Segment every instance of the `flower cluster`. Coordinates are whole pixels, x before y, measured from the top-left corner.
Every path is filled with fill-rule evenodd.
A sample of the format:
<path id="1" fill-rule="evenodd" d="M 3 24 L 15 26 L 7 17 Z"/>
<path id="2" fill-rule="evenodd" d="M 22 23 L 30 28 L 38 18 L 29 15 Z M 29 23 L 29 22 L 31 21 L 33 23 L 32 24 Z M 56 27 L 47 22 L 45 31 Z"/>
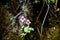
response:
<path id="1" fill-rule="evenodd" d="M 21 21 L 23 23 L 27 24 L 27 26 L 23 26 L 25 25 L 23 24 L 19 31 L 22 38 L 23 37 L 26 35 L 26 34 L 32 32 L 30 31 L 34 31 L 35 30 L 31 27 L 28 26 L 31 24 L 31 23 L 29 19 L 27 19 L 22 15 L 23 16 L 19 17 L 19 21 Z"/>
<path id="2" fill-rule="evenodd" d="M 29 21 L 31 20 L 27 19 L 22 15 L 20 19 L 20 21 L 24 23 L 24 22 L 29 26 L 31 22 Z"/>

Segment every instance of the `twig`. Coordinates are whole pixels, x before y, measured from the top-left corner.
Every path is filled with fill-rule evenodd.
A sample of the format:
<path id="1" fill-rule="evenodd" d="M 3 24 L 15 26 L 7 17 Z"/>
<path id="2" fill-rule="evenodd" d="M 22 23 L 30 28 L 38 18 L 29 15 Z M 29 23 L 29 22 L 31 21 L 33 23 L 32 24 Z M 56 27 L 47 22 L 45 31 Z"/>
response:
<path id="1" fill-rule="evenodd" d="M 56 17 L 57 17 L 56 13 L 55 15 L 54 12 L 50 9 L 51 14 L 52 14 Z"/>
<path id="2" fill-rule="evenodd" d="M 43 5 L 39 14 L 35 23 L 37 22 L 39 17 L 42 12 L 43 8 L 45 4 L 45 2 L 44 0 Z"/>
<path id="3" fill-rule="evenodd" d="M 48 4 L 48 8 L 43 21 L 41 27 L 41 36 L 42 34 L 43 26 L 48 13 L 49 9 L 49 5 Z"/>
<path id="4" fill-rule="evenodd" d="M 36 24 L 39 18 L 40 14 L 41 14 L 45 4 L 45 1 L 43 1 L 43 5 L 40 12 L 39 13 L 39 14 L 35 23 Z M 40 32 L 38 28 L 37 29 L 37 30 L 39 34 L 40 37 Z"/>
<path id="5" fill-rule="evenodd" d="M 15 17 L 14 15 L 15 20 L 17 17 L 18 16 L 22 13 L 24 12 L 22 12 L 18 13 Z"/>
<path id="6" fill-rule="evenodd" d="M 55 4 L 57 9 L 57 6 L 58 0 L 56 0 L 56 3 Z"/>
<path id="7" fill-rule="evenodd" d="M 37 26 L 37 30 L 39 34 L 40 37 L 40 32 L 38 27 Z"/>

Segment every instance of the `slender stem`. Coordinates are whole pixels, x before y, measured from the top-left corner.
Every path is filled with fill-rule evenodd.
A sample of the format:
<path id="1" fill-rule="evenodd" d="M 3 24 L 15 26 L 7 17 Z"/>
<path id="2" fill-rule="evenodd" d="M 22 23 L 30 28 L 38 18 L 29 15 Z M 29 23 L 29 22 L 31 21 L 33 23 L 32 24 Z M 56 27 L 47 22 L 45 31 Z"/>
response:
<path id="1" fill-rule="evenodd" d="M 23 12 L 21 12 L 19 13 L 15 16 L 14 17 L 16 20 L 17 16 L 18 16 Z"/>
<path id="2" fill-rule="evenodd" d="M 40 32 L 38 27 L 37 26 L 37 30 L 39 34 L 40 37 Z"/>
<path id="3" fill-rule="evenodd" d="M 48 13 L 49 9 L 49 5 L 48 4 L 48 8 L 43 21 L 41 27 L 41 36 L 42 34 L 43 26 Z"/>
<path id="4" fill-rule="evenodd" d="M 43 5 L 39 14 L 35 23 L 37 22 L 39 17 L 42 12 L 43 8 L 45 4 L 45 1 L 43 1 Z"/>
<path id="5" fill-rule="evenodd" d="M 57 9 L 57 6 L 58 0 L 56 0 L 56 3 L 55 4 Z"/>
<path id="6" fill-rule="evenodd" d="M 43 5 L 40 11 L 36 21 L 35 24 L 36 24 L 39 18 L 40 14 L 41 14 L 45 4 L 45 1 L 43 1 Z M 37 30 L 38 32 L 40 37 L 41 37 L 40 32 L 37 26 Z"/>

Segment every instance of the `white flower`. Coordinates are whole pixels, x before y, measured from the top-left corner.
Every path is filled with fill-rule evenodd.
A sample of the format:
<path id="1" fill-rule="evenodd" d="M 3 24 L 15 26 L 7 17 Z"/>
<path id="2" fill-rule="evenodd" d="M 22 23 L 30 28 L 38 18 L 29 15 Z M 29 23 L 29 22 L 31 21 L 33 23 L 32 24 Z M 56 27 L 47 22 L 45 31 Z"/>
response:
<path id="1" fill-rule="evenodd" d="M 23 22 L 26 20 L 23 15 L 22 17 L 21 15 L 20 21 Z"/>
<path id="2" fill-rule="evenodd" d="M 27 21 L 26 19 L 26 24 L 29 26 L 31 22 L 30 22 L 29 18 Z"/>

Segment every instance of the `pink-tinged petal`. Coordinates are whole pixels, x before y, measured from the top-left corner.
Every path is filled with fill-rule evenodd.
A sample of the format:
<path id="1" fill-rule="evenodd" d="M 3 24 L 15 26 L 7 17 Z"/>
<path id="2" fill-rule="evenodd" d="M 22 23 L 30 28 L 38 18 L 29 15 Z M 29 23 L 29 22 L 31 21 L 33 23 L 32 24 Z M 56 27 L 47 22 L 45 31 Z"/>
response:
<path id="1" fill-rule="evenodd" d="M 29 18 L 26 22 L 27 25 L 29 26 L 31 22 L 30 22 Z"/>
<path id="2" fill-rule="evenodd" d="M 20 21 L 23 22 L 26 20 L 23 15 L 22 17 L 21 15 Z"/>

